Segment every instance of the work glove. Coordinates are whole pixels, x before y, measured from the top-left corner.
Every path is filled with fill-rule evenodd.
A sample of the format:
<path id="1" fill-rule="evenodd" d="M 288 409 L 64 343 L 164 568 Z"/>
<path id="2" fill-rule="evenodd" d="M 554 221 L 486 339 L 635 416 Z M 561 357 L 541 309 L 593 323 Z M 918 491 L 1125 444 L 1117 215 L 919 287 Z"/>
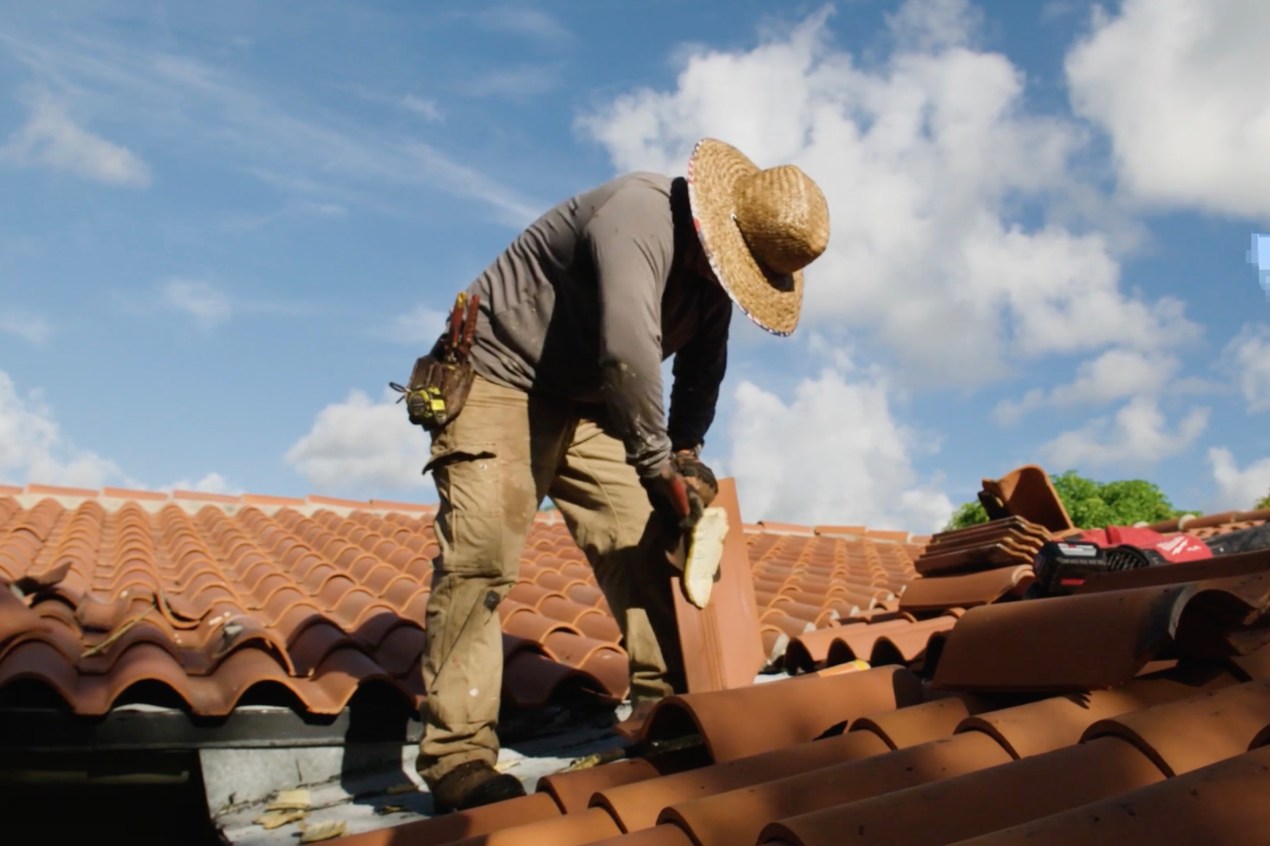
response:
<path id="1" fill-rule="evenodd" d="M 713 502 L 718 492 L 717 481 L 712 471 L 691 452 L 678 452 L 664 465 L 656 476 L 641 480 L 655 509 L 667 517 L 682 530 L 690 530 L 700 518 L 705 508 Z"/>
<path id="2" fill-rule="evenodd" d="M 695 452 L 689 451 L 679 451 L 674 453 L 671 460 L 674 467 L 684 478 L 688 486 L 694 490 L 701 501 L 702 507 L 709 507 L 718 494 L 718 485 L 714 472 L 698 458 Z"/>
<path id="3" fill-rule="evenodd" d="M 667 461 L 656 475 L 651 477 L 642 477 L 641 482 L 647 493 L 654 510 L 670 523 L 683 530 L 689 530 L 699 520 L 704 507 L 701 498 L 694 485 L 690 485 L 686 477 L 676 469 L 673 461 Z"/>

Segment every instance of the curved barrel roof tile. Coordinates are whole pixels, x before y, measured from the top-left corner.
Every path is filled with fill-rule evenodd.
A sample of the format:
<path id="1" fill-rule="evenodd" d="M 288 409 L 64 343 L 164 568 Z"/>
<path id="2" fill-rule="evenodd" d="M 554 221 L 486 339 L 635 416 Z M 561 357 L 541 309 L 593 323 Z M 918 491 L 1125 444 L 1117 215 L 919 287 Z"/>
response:
<path id="1" fill-rule="evenodd" d="M 808 673 L 752 685 L 671 697 L 652 710 L 629 760 L 547 777 L 529 797 L 335 841 L 350 846 L 440 844 L 497 834 L 497 842 L 529 842 L 534 830 L 563 833 L 564 841 L 633 845 L 751 842 L 1024 842 L 1253 842 L 1267 825 L 1270 647 L 1266 642 L 1270 553 L 1264 550 L 1089 579 L 1075 595 L 1034 601 L 1016 590 L 1027 578 L 1016 556 L 1049 535 L 1013 517 L 983 527 L 921 538 L 851 526 L 742 525 L 758 606 L 753 612 L 773 661 L 801 636 Z M 40 695 L 59 698 L 80 714 L 164 694 L 195 712 L 219 713 L 282 694 L 314 714 L 335 714 L 366 684 L 386 687 L 416 706 L 422 694 L 418 663 L 433 537 L 428 508 L 261 498 L 109 497 L 94 492 L 30 487 L 0 492 L 0 579 L 9 583 L 0 601 L 0 704 Z M 520 580 L 500 610 L 503 621 L 563 611 L 531 641 L 505 636 L 505 701 L 526 708 L 561 696 L 615 702 L 626 674 L 616 626 L 557 514 L 537 518 L 521 559 Z M 214 619 L 234 628 L 226 651 L 200 675 L 188 669 L 215 638 Z M 831 646 L 845 633 L 881 667 L 861 669 L 858 660 L 829 666 Z M 293 668 L 244 619 L 277 631 Z M 1250 522 L 1236 513 L 1199 528 L 1217 533 Z M 82 653 L 102 643 L 97 672 L 87 672 Z"/>
<path id="2" fill-rule="evenodd" d="M 302 709 L 321 714 L 338 712 L 362 683 L 388 683 L 418 707 L 422 694 L 418 668 L 435 541 L 429 508 L 375 514 L 372 505 L 262 497 L 202 497 L 27 486 L 21 503 L 11 494 L 0 498 L 0 580 L 9 583 L 0 600 L 0 703 L 20 693 L 5 689 L 10 683 L 43 684 L 78 714 L 104 714 L 130 689 L 168 690 L 195 715 L 224 716 L 254 684 L 281 686 Z M 527 632 L 522 613 L 511 629 L 552 643 L 551 655 L 540 654 L 522 692 L 516 671 L 509 674 L 509 701 L 538 705 L 550 700 L 560 685 L 562 696 L 588 692 L 599 701 L 613 702 L 625 695 L 627 669 L 619 631 L 584 563 L 563 525 L 535 522 L 536 539 L 549 551 L 543 569 L 524 561 L 519 593 L 546 610 L 531 609 L 534 623 Z M 534 595 L 532 581 L 541 571 L 563 589 Z"/>

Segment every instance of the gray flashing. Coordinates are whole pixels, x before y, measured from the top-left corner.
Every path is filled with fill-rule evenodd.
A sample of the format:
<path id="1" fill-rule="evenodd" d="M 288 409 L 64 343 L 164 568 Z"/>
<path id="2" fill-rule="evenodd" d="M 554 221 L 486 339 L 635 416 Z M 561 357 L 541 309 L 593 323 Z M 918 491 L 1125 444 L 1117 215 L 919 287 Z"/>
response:
<path id="1" fill-rule="evenodd" d="M 346 834 L 364 833 L 428 818 L 434 814 L 430 795 L 413 768 L 418 746 L 412 745 L 370 744 L 318 749 L 204 749 L 199 752 L 210 816 L 224 838 L 234 846 L 293 846 L 303 825 L 342 821 Z M 609 726 L 598 720 L 593 724 L 576 726 L 556 734 L 531 738 L 505 746 L 500 753 L 497 768 L 520 779 L 527 792 L 534 792 L 541 777 L 564 770 L 593 755 L 620 752 L 627 745 Z M 281 790 L 308 789 L 310 805 L 303 819 L 268 830 L 257 822 Z M 629 705 L 622 705 L 614 715 L 619 720 L 629 715 Z"/>

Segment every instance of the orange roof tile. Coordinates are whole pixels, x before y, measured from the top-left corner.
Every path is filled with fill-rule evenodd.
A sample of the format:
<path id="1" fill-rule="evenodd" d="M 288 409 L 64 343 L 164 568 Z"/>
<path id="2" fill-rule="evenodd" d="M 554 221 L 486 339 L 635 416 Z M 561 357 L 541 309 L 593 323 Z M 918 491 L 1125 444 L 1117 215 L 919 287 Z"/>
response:
<path id="1" fill-rule="evenodd" d="M 77 714 L 104 714 L 128 687 L 146 680 L 166 686 L 196 714 L 223 717 L 252 689 L 273 682 L 288 691 L 301 709 L 324 715 L 340 711 L 361 684 L 385 682 L 414 709 L 422 699 L 418 666 L 433 550 L 431 517 L 419 512 L 386 516 L 362 509 L 343 517 L 319 506 L 310 516 L 293 508 L 306 500 L 245 496 L 235 514 L 215 507 L 216 495 L 188 494 L 213 505 L 192 515 L 173 502 L 154 513 L 141 509 L 136 496 L 110 512 L 91 493 L 73 508 L 49 497 L 26 509 L 10 498 L 0 500 L 0 579 L 18 585 L 20 601 L 6 590 L 0 608 L 0 689 L 20 679 L 45 683 Z M 557 684 L 590 691 L 600 701 L 617 701 L 625 694 L 627 669 L 616 623 L 592 602 L 583 605 L 559 593 L 538 612 L 538 635 L 564 631 L 524 667 L 508 672 L 508 701 L 537 705 L 550 699 Z M 521 578 L 531 582 L 540 568 L 525 561 Z M 586 615 L 606 618 L 609 625 L 578 624 Z M 278 507 L 266 514 L 256 504 Z"/>
<path id="2" fill-rule="evenodd" d="M 241 502 L 241 496 L 195 491 L 191 491 L 178 489 L 173 491 L 172 496 L 174 500 L 188 500 L 227 504 Z"/>
<path id="3" fill-rule="evenodd" d="M 103 487 L 100 494 L 104 497 L 142 501 L 165 501 L 169 499 L 169 495 L 165 492 L 113 487 Z"/>
<path id="4" fill-rule="evenodd" d="M 32 495 L 87 497 L 96 496 L 97 490 L 76 487 L 58 486 L 31 483 L 26 486 L 25 493 Z"/>
<path id="5" fill-rule="evenodd" d="M 900 543 L 876 532 L 832 534 L 741 524 L 760 635 L 768 658 L 783 658 L 793 677 L 667 698 L 641 724 L 630 759 L 544 778 L 530 797 L 331 842 L 360 846 L 443 844 L 479 836 L 486 842 L 669 844 L 900 842 L 1081 842 L 1101 834 L 1087 820 L 1101 813 L 1119 838 L 1183 842 L 1190 831 L 1215 844 L 1264 830 L 1270 731 L 1270 549 L 1094 577 L 1072 596 L 1028 600 L 1019 590 L 1029 574 L 1017 557 L 1049 533 L 1014 517 L 982 527 Z M 93 497 L 71 506 L 56 497 L 26 503 L 0 495 L 0 578 L 17 589 L 0 591 L 0 702 L 12 703 L 36 682 L 82 714 L 100 714 L 144 681 L 165 685 L 198 714 L 222 715 L 273 686 L 313 713 L 335 713 L 364 684 L 377 684 L 418 706 L 418 659 L 434 541 L 426 513 L 357 508 L 346 516 L 307 500 L 303 506 L 182 509 L 175 501 L 154 513 L 133 502 L 109 511 Z M 499 611 L 505 629 L 506 699 L 513 707 L 535 707 L 564 692 L 612 702 L 625 689 L 626 667 L 613 622 L 563 524 L 541 519 L 526 542 L 520 580 Z M 1124 808 L 1152 808 L 1169 826 L 1125 814 Z M 1195 820 L 1221 799 L 1220 818 Z M 1006 567 L 992 567 L 1000 547 L 1009 553 Z"/>
<path id="6" fill-rule="evenodd" d="M 406 502 L 377 499 L 372 499 L 370 505 L 377 510 L 412 512 L 431 514 L 435 514 L 437 506 L 433 504 Z"/>

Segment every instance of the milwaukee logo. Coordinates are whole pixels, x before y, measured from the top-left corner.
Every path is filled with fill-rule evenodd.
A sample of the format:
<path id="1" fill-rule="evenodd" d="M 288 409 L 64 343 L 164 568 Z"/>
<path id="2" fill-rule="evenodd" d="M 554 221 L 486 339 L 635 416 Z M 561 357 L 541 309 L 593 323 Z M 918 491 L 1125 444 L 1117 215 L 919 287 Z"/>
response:
<path id="1" fill-rule="evenodd" d="M 1190 540 L 1183 536 L 1179 536 L 1163 541 L 1157 544 L 1157 549 L 1168 554 L 1173 555 L 1178 554 L 1187 548 L 1190 544 Z"/>

